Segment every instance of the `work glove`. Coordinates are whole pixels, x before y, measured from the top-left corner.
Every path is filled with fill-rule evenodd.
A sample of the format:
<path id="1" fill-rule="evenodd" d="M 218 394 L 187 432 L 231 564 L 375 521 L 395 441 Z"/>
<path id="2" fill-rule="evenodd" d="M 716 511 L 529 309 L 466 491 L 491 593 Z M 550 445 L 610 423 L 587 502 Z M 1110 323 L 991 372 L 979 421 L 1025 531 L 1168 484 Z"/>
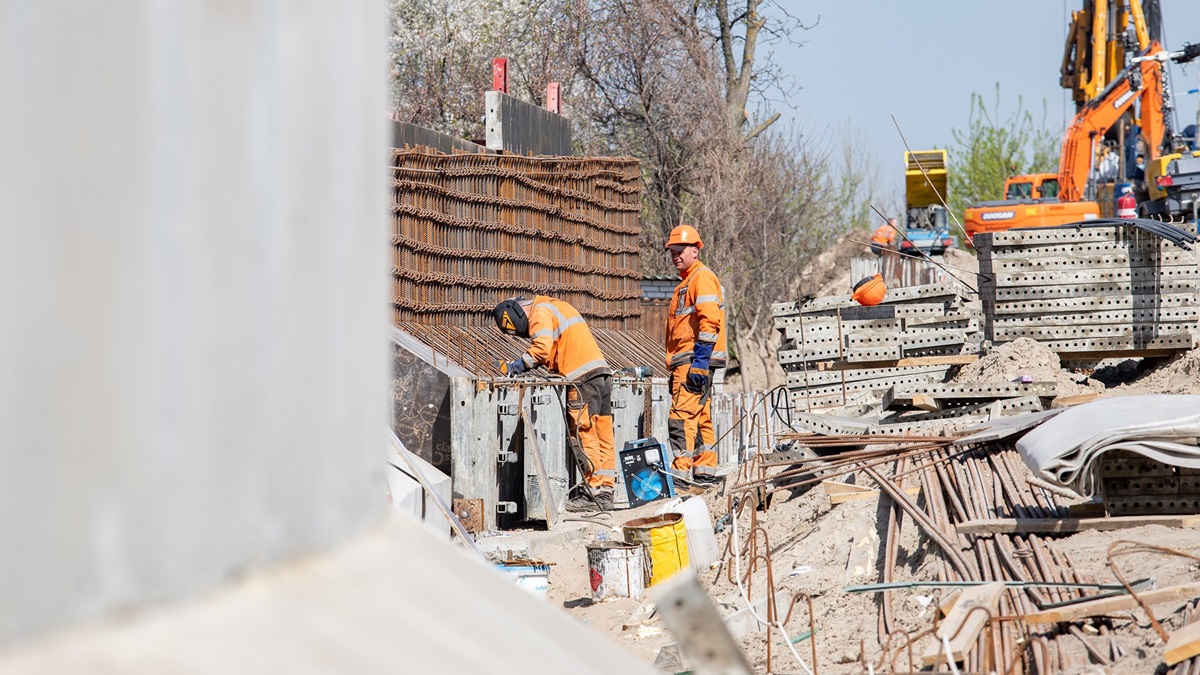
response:
<path id="1" fill-rule="evenodd" d="M 684 386 L 689 392 L 699 394 L 706 392 L 711 384 L 711 376 L 709 365 L 714 346 L 712 343 L 701 343 L 697 342 L 694 347 L 693 354 L 693 360 L 685 381 Z"/>
<path id="2" fill-rule="evenodd" d="M 512 377 L 519 375 L 527 370 L 526 366 L 523 359 L 517 359 L 505 364 L 504 372 L 507 376 Z"/>
<path id="3" fill-rule="evenodd" d="M 493 366 L 500 370 L 503 375 L 511 377 L 518 375 L 527 370 L 523 359 L 518 359 L 510 362 L 493 359 L 492 362 Z"/>

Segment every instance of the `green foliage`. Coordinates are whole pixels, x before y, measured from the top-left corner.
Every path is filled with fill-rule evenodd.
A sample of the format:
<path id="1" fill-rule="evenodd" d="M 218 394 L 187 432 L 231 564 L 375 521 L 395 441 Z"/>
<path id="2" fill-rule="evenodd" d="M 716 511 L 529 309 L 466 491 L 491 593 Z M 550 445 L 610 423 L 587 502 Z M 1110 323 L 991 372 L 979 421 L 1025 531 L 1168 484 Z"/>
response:
<path id="1" fill-rule="evenodd" d="M 1000 88 L 997 83 L 994 102 L 990 110 L 979 93 L 972 93 L 970 114 L 966 130 L 952 129 L 953 144 L 949 149 L 949 206 L 960 217 L 967 206 L 981 201 L 1002 199 L 1004 179 L 1014 175 L 1057 171 L 1060 138 L 1061 132 L 1046 127 L 1046 104 L 1043 99 L 1041 122 L 1036 124 L 1030 111 L 1024 109 L 1022 99 L 1018 97 L 1016 110 L 1006 117 L 1001 117 Z"/>

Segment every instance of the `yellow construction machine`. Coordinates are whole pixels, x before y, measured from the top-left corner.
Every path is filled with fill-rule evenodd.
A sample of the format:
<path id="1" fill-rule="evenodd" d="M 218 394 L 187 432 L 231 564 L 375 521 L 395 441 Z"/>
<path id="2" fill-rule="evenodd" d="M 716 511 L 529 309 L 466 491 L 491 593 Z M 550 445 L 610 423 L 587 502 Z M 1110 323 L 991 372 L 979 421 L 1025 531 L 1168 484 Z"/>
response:
<path id="1" fill-rule="evenodd" d="M 945 150 L 929 150 L 925 151 L 905 152 L 906 215 L 905 236 L 900 242 L 899 249 L 901 253 L 917 256 L 922 252 L 929 255 L 943 254 L 946 248 L 955 246 L 955 240 L 950 233 L 946 210 L 941 201 L 947 194 L 947 154 Z"/>
<path id="2" fill-rule="evenodd" d="M 1060 85 L 1071 91 L 1077 112 L 1090 101 L 1096 99 L 1126 68 L 1126 50 L 1136 53 L 1144 52 L 1152 41 L 1161 41 L 1158 28 L 1161 14 L 1157 0 L 1122 0 L 1084 0 L 1082 9 L 1072 12 L 1072 20 L 1068 31 L 1060 73 Z"/>

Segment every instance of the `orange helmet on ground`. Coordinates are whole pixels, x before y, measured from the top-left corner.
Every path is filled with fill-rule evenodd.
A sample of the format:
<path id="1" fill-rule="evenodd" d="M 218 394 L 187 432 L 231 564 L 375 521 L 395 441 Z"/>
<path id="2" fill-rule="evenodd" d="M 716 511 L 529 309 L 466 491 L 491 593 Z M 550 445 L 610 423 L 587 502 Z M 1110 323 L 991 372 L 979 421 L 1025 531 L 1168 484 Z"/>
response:
<path id="1" fill-rule="evenodd" d="M 880 274 L 875 274 L 874 276 L 865 278 L 854 285 L 851 299 L 861 305 L 866 306 L 870 306 L 877 305 L 882 302 L 886 294 L 886 287 Z"/>
<path id="2" fill-rule="evenodd" d="M 673 229 L 670 233 L 665 248 L 673 245 L 694 245 L 699 248 L 703 248 L 703 243 L 698 232 L 693 226 L 682 224 Z"/>

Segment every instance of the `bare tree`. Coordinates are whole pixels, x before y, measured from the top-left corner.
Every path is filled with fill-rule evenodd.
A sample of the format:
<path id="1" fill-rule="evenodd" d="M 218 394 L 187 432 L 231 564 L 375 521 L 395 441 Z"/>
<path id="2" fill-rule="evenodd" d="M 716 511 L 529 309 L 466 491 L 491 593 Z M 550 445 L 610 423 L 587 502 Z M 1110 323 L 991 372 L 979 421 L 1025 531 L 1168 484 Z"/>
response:
<path id="1" fill-rule="evenodd" d="M 761 347 L 773 330 L 769 304 L 796 295 L 805 266 L 836 237 L 862 208 L 859 166 L 837 168 L 823 142 L 791 129 L 777 130 L 778 112 L 771 111 L 771 96 L 791 93 L 788 77 L 762 45 L 786 39 L 803 26 L 770 0 L 693 0 L 509 0 L 472 4 L 462 0 L 392 0 L 396 21 L 392 45 L 397 109 L 415 121 L 468 137 L 482 111 L 479 107 L 492 55 L 509 55 L 522 74 L 510 92 L 536 104 L 547 80 L 562 81 L 580 152 L 591 154 L 624 155 L 640 158 L 644 172 L 643 269 L 652 272 L 671 272 L 661 245 L 670 229 L 684 220 L 697 226 L 705 238 L 704 258 L 724 281 L 731 347 L 741 360 L 757 359 L 759 370 L 774 357 Z M 475 102 L 458 97 L 465 90 Z"/>

